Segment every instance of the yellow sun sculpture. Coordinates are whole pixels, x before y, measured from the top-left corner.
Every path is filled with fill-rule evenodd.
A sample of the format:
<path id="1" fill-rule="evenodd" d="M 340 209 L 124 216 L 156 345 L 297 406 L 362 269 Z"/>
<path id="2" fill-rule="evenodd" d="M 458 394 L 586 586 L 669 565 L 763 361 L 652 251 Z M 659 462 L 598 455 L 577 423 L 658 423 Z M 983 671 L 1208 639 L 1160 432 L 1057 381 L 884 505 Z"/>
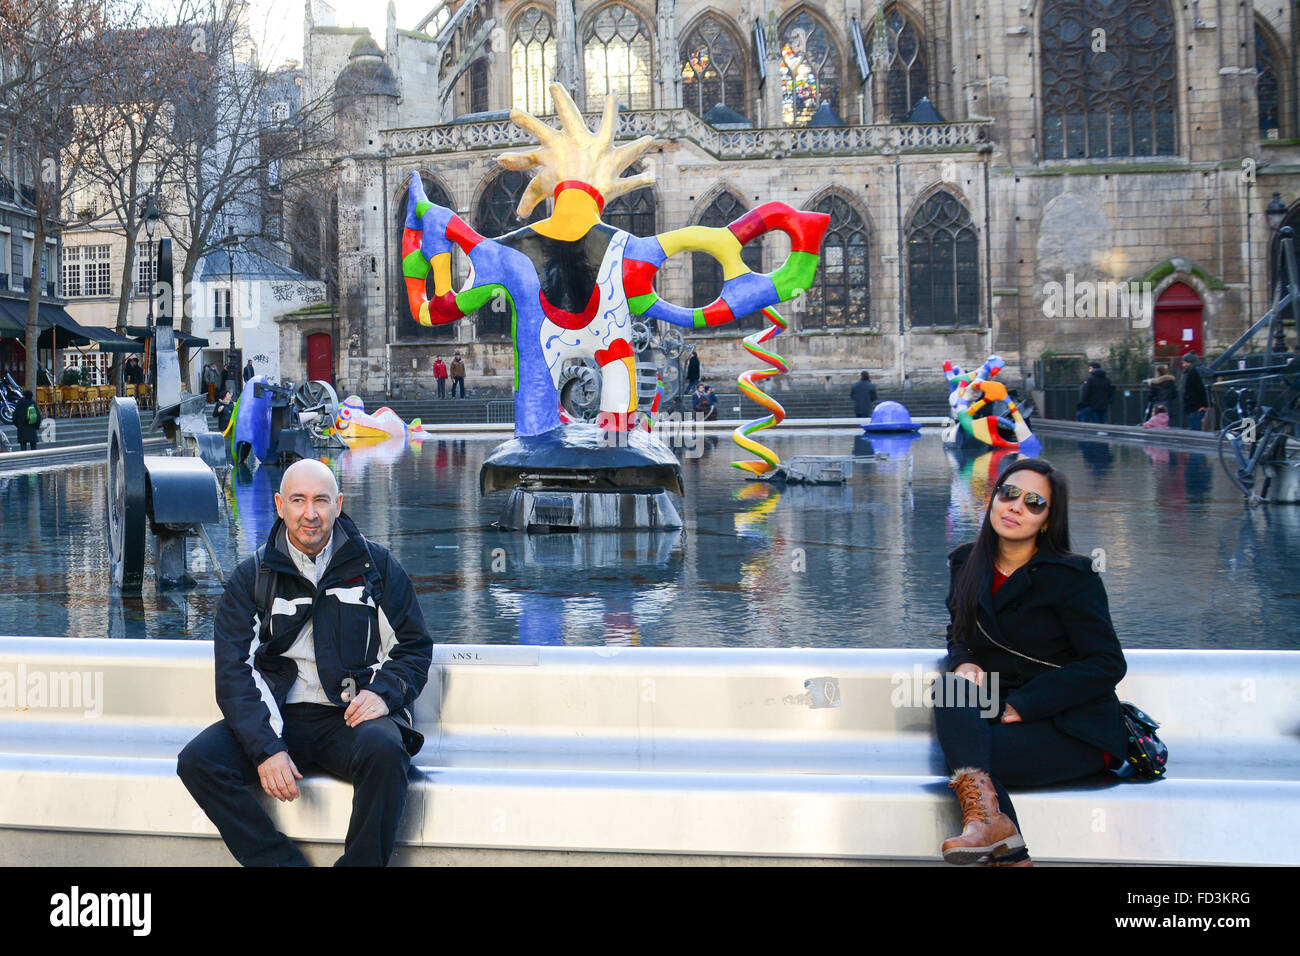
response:
<path id="1" fill-rule="evenodd" d="M 568 420 L 559 403 L 560 375 L 568 359 L 594 359 L 601 371 L 599 428 L 620 431 L 649 424 L 656 407 L 638 414 L 632 324 L 639 318 L 695 329 L 719 325 L 760 310 L 774 323 L 745 341 L 748 350 L 777 368 L 742 375 L 741 389 L 773 413 L 739 428 L 735 440 L 763 460 L 738 464 L 759 475 L 773 467 L 776 456 L 747 436 L 778 421 L 784 414 L 756 385 L 753 378 L 786 370 L 782 359 L 761 346 L 786 325 L 772 307 L 805 291 L 812 283 L 828 215 L 798 211 L 781 202 L 766 202 L 726 227 L 692 226 L 649 237 L 637 237 L 600 221 L 606 202 L 655 182 L 651 172 L 621 177 L 653 144 L 649 135 L 619 147 L 612 145 L 618 122 L 617 99 L 608 96 L 598 131 L 591 132 L 563 86 L 550 86 L 561 127 L 558 131 L 521 109 L 511 110 L 511 121 L 541 142 L 535 149 L 502 154 L 497 162 L 508 169 L 534 172 L 516 211 L 524 218 L 548 195 L 556 199 L 551 217 L 498 238 L 484 238 L 450 210 L 427 201 L 418 172 L 412 174 L 403 244 L 403 266 L 412 316 L 424 326 L 455 321 L 501 294 L 510 302 L 515 350 L 516 436 L 544 434 Z M 656 274 L 667 257 L 686 251 L 708 253 L 721 264 L 724 283 L 717 300 L 701 308 L 687 308 L 662 300 L 652 287 Z M 775 228 L 790 236 L 792 251 L 779 269 L 770 274 L 754 273 L 742 262 L 741 247 Z M 451 250 L 458 245 L 474 267 L 468 285 L 458 293 L 451 286 Z M 426 282 L 432 269 L 435 293 L 430 298 Z"/>

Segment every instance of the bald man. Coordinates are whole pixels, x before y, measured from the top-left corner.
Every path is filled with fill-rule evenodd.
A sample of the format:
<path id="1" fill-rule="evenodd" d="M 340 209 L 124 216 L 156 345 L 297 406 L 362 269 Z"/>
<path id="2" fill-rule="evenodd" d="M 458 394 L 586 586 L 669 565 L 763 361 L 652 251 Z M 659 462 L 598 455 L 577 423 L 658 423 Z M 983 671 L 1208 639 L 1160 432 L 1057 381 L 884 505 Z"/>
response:
<path id="1" fill-rule="evenodd" d="M 367 541 L 342 509 L 342 499 L 333 472 L 318 460 L 300 460 L 285 470 L 275 501 L 278 517 L 263 548 L 240 564 L 228 583 L 213 625 L 217 700 L 224 717 L 189 743 L 178 757 L 178 775 L 243 866 L 308 865 L 296 845 L 276 827 L 255 796 L 255 786 L 279 801 L 295 801 L 304 771 L 316 766 L 354 784 L 353 807 L 343 853 L 335 865 L 387 865 L 405 804 L 410 760 L 421 748 L 424 737 L 414 729 L 409 709 L 427 682 L 433 645 L 408 575 L 386 549 Z"/>

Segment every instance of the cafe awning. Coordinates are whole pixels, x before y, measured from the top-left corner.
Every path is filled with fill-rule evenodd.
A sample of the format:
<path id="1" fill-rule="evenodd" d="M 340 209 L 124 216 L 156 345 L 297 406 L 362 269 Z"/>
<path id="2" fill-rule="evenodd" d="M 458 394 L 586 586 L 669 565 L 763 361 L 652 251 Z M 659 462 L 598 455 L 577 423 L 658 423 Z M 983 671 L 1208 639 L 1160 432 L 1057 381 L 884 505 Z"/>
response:
<path id="1" fill-rule="evenodd" d="M 54 325 L 68 333 L 73 337 L 64 344 L 80 346 L 92 342 L 97 343 L 101 352 L 138 353 L 143 352 L 144 348 L 141 344 L 106 327 L 90 325 L 84 326 L 77 322 L 61 307 L 42 304 L 40 308 L 41 317 L 45 317 Z"/>
<path id="2" fill-rule="evenodd" d="M 0 299 L 0 337 L 7 338 L 21 338 L 25 336 L 27 313 L 27 303 L 18 300 Z M 48 325 L 41 322 L 38 314 L 38 325 L 42 330 Z"/>
<path id="3" fill-rule="evenodd" d="M 209 340 L 174 328 L 173 335 L 177 343 L 191 347 L 204 348 L 209 346 Z M 134 338 L 146 341 L 152 337 L 150 329 L 146 326 L 127 326 L 127 333 Z"/>

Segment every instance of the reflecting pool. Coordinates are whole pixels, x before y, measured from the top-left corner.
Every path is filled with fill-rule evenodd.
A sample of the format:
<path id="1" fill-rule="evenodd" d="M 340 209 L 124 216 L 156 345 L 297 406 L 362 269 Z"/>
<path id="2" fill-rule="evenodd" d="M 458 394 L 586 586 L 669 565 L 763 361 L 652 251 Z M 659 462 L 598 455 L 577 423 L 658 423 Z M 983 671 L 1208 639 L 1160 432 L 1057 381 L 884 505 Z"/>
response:
<path id="1" fill-rule="evenodd" d="M 360 448 L 331 457 L 349 513 L 368 537 L 391 548 L 413 578 L 429 627 L 439 642 L 844 647 L 943 647 L 948 550 L 974 537 L 997 465 L 994 455 L 958 457 L 943 448 L 936 430 L 879 450 L 895 458 L 857 463 L 846 485 L 776 487 L 747 480 L 730 465 L 738 451 L 726 434 L 707 438 L 683 457 L 683 534 L 525 536 L 492 527 L 506 496 L 479 498 L 478 465 L 505 436 L 497 434 Z M 1103 573 L 1117 630 L 1127 647 L 1300 649 L 1300 505 L 1248 509 L 1213 457 L 1188 451 L 1047 438 L 1042 453 L 1070 476 L 1073 550 L 1092 555 Z M 208 639 L 222 587 L 200 542 L 191 540 L 190 567 L 199 584 L 189 591 L 156 592 L 150 566 L 141 597 L 113 596 L 104 527 L 104 465 L 96 464 L 0 478 L 0 634 Z M 230 477 L 219 523 L 207 531 L 226 571 L 262 544 L 275 516 L 272 498 L 281 470 L 266 467 Z M 777 429 L 767 433 L 779 454 L 848 455 L 869 451 L 858 431 Z"/>

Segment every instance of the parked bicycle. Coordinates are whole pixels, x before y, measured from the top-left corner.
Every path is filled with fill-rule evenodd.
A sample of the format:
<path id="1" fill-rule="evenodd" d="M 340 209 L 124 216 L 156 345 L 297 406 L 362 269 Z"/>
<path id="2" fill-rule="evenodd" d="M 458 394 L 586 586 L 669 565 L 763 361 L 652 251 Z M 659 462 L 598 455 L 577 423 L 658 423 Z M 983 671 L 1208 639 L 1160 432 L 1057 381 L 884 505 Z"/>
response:
<path id="1" fill-rule="evenodd" d="M 1240 394 L 1233 410 L 1237 418 L 1221 429 L 1218 443 L 1220 461 L 1229 478 L 1253 504 L 1267 500 L 1272 480 L 1278 468 L 1300 466 L 1300 374 L 1291 380 L 1275 405 L 1252 406 Z M 1249 392 L 1249 389 L 1238 389 L 1231 392 Z"/>

